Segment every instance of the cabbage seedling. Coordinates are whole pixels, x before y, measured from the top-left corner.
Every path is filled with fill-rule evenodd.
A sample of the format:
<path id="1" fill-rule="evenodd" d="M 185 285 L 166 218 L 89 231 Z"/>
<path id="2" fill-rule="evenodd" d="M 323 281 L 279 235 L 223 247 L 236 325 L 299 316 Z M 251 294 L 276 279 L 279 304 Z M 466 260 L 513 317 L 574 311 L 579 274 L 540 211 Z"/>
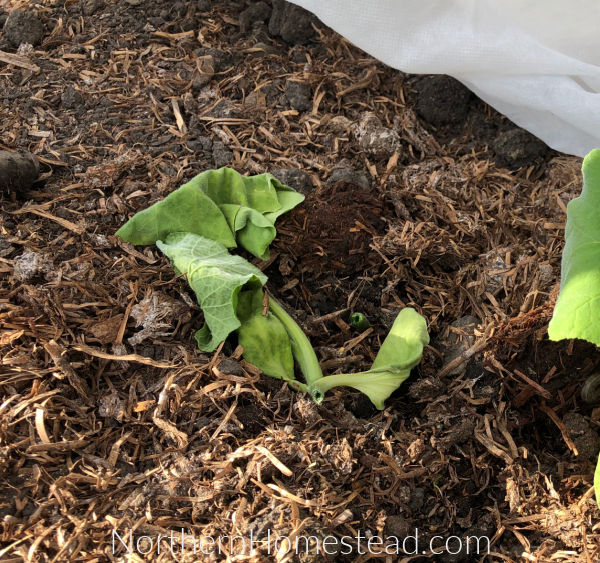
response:
<path id="1" fill-rule="evenodd" d="M 185 275 L 204 314 L 204 325 L 195 335 L 198 346 L 203 351 L 211 352 L 232 333 L 236 332 L 246 360 L 255 365 L 267 375 L 285 381 L 296 390 L 310 393 L 315 401 L 321 402 L 325 393 L 334 387 L 348 386 L 365 393 L 378 409 L 383 409 L 385 400 L 410 375 L 410 369 L 420 361 L 423 348 L 429 341 L 425 319 L 413 309 L 405 308 L 399 313 L 370 370 L 353 374 L 340 374 L 324 377 L 314 350 L 302 329 L 275 299 L 264 296 L 263 287 L 268 279 L 260 270 L 241 257 L 229 254 L 228 249 L 240 245 L 259 258 L 266 259 L 269 254 L 269 245 L 275 235 L 275 219 L 302 201 L 304 197 L 269 174 L 245 177 L 230 169 L 203 172 L 159 202 L 133 216 L 116 234 L 131 244 L 156 244 L 170 260 L 176 272 Z M 363 314 L 354 314 L 355 325 L 361 331 L 369 326 Z M 304 377 L 304 382 L 298 381 L 294 374 L 294 358 Z"/>

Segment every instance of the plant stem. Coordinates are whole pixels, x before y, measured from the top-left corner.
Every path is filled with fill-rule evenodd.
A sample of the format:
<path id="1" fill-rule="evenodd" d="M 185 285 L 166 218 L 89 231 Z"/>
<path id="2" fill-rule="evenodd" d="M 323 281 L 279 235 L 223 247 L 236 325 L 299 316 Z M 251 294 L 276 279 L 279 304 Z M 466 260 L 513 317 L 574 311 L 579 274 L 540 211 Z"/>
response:
<path id="1" fill-rule="evenodd" d="M 410 369 L 406 369 L 397 371 L 388 369 L 377 369 L 364 372 L 348 374 L 340 374 L 332 375 L 319 379 L 309 386 L 309 391 L 314 398 L 316 396 L 323 397 L 327 391 L 335 387 L 342 386 L 348 386 L 358 390 L 367 395 L 377 409 L 383 410 L 385 400 L 410 376 Z"/>
<path id="2" fill-rule="evenodd" d="M 304 376 L 306 383 L 309 387 L 316 381 L 324 377 L 313 348 L 308 338 L 301 328 L 293 319 L 273 297 L 269 296 L 269 309 L 283 324 L 290 338 L 293 356 L 297 361 Z"/>

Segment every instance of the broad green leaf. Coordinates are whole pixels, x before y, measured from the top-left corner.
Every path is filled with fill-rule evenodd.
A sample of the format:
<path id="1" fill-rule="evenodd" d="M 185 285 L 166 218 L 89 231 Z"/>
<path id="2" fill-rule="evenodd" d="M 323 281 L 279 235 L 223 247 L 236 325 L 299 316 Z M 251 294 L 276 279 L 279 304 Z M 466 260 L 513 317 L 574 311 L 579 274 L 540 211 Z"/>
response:
<path id="1" fill-rule="evenodd" d="M 231 332 L 239 328 L 241 323 L 236 315 L 238 295 L 244 286 L 254 288 L 262 286 L 268 278 L 257 268 L 241 257 L 230 255 L 225 247 L 219 243 L 192 233 L 175 233 L 168 236 L 165 242 L 158 240 L 156 244 L 164 254 L 168 256 L 177 272 L 185 274 L 196 295 L 197 300 L 204 313 L 205 325 L 195 334 L 199 349 L 208 352 L 213 351 Z"/>
<path id="2" fill-rule="evenodd" d="M 565 246 L 563 251 L 561 269 L 561 288 L 548 329 L 548 333 L 551 340 L 578 338 L 600 345 L 600 149 L 595 149 L 585 157 L 582 168 L 583 176 L 583 189 L 581 195 L 570 202 L 567 207 L 567 218 L 565 234 Z"/>
<path id="3" fill-rule="evenodd" d="M 326 391 L 339 386 L 348 386 L 356 389 L 367 395 L 376 408 L 382 410 L 386 399 L 409 377 L 411 368 L 420 362 L 424 346 L 430 342 L 425 319 L 412 308 L 405 308 L 398 314 L 390 331 L 383 343 L 370 370 L 354 374 L 340 374 L 324 377 L 313 382 L 309 387 L 314 396 L 322 396 Z"/>
<path id="4" fill-rule="evenodd" d="M 238 301 L 236 311 L 236 315 L 242 324 L 248 320 L 257 313 L 263 311 L 264 305 L 264 293 L 263 288 L 259 286 L 259 287 L 244 288 L 238 295 Z"/>
<path id="5" fill-rule="evenodd" d="M 260 213 L 252 208 L 239 206 L 231 204 L 222 204 L 220 207 L 226 217 L 232 231 L 236 233 L 237 241 L 240 245 L 248 250 L 254 255 L 262 259 L 267 259 L 269 255 L 268 249 L 270 244 L 276 235 L 276 230 L 272 222 Z"/>
<path id="6" fill-rule="evenodd" d="M 236 204 L 242 207 L 251 207 L 262 214 L 280 210 L 282 205 L 279 199 L 279 191 L 287 191 L 302 197 L 296 204 L 302 201 L 303 197 L 291 188 L 282 184 L 272 175 L 267 173 L 253 176 L 243 176 L 233 169 L 224 167 L 217 170 L 209 170 L 197 175 L 189 183 L 200 189 L 218 205 L 227 204 Z"/>
<path id="7" fill-rule="evenodd" d="M 335 387 L 342 386 L 351 387 L 359 391 L 368 396 L 370 400 L 377 409 L 383 410 L 385 401 L 410 375 L 410 369 L 397 371 L 388 371 L 368 370 L 370 371 L 348 374 L 341 374 L 326 376 L 313 383 L 309 388 L 315 398 L 321 397 L 329 390 Z M 319 392 L 315 397 L 314 391 Z"/>
<path id="8" fill-rule="evenodd" d="M 283 324 L 273 313 L 269 312 L 266 317 L 262 314 L 264 307 L 264 293 L 261 287 L 244 290 L 239 294 L 237 310 L 237 316 L 241 323 L 238 333 L 238 342 L 244 349 L 243 357 L 263 371 L 266 375 L 290 382 L 294 380 L 294 363 L 290 338 Z"/>
<path id="9" fill-rule="evenodd" d="M 210 197 L 219 207 L 226 218 L 230 228 L 235 234 L 238 243 L 254 255 L 262 259 L 269 258 L 268 247 L 276 235 L 274 224 L 278 216 L 290 210 L 304 200 L 304 196 L 280 182 L 272 175 L 267 173 L 253 176 L 243 176 L 233 169 L 222 168 L 203 172 L 192 179 L 189 183 Z"/>
<path id="10" fill-rule="evenodd" d="M 224 215 L 217 205 L 209 197 L 190 182 L 182 186 L 170 194 L 164 199 L 137 213 L 117 231 L 117 235 L 127 242 L 136 245 L 146 245 L 153 244 L 160 240 L 165 240 L 169 234 L 177 232 L 188 232 L 209 238 L 220 243 L 228 248 L 236 247 L 235 238 Z"/>
<path id="11" fill-rule="evenodd" d="M 169 234 L 177 232 L 190 232 L 219 242 L 229 248 L 235 248 L 236 241 L 254 255 L 262 259 L 267 259 L 269 255 L 268 247 L 276 235 L 274 224 L 277 218 L 303 201 L 304 196 L 280 182 L 269 173 L 246 177 L 229 168 L 222 168 L 218 170 L 208 170 L 201 173 L 157 203 L 133 216 L 116 234 L 124 240 L 133 244 L 152 244 L 159 240 L 165 240 Z"/>
<path id="12" fill-rule="evenodd" d="M 289 381 L 294 381 L 294 365 L 289 337 L 282 323 L 270 312 L 265 317 L 260 310 L 238 327 L 238 342 L 244 349 L 243 356 L 245 360 L 256 366 L 268 376 Z"/>

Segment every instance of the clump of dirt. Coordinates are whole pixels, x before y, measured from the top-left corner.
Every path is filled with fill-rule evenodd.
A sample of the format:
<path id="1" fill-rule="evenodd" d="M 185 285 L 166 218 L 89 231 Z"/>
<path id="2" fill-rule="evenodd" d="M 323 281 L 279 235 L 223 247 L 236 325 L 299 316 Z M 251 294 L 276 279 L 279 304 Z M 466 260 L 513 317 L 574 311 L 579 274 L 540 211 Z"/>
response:
<path id="1" fill-rule="evenodd" d="M 40 166 L 37 158 L 32 154 L 28 152 L 18 152 L 0 151 L 0 193 L 4 193 L 8 192 L 23 197 L 30 190 L 33 184 L 38 179 Z"/>
<path id="2" fill-rule="evenodd" d="M 284 41 L 294 44 L 303 44 L 308 42 L 316 37 L 315 25 L 322 25 L 316 17 L 300 7 L 284 0 L 273 0 L 273 7 L 269 23 L 269 31 L 272 35 L 281 37 Z"/>
<path id="3" fill-rule="evenodd" d="M 457 80 L 449 76 L 443 75 L 437 75 L 423 77 L 415 82 L 414 87 L 416 94 L 416 108 L 419 115 L 429 123 L 433 125 L 442 125 L 462 123 L 466 118 L 473 95 L 466 87 Z"/>
<path id="4" fill-rule="evenodd" d="M 548 153 L 549 149 L 543 142 L 533 135 L 528 132 L 518 128 L 514 128 L 501 133 L 493 140 L 492 146 L 496 154 L 496 160 L 500 166 L 520 167 L 541 159 Z"/>
<path id="5" fill-rule="evenodd" d="M 384 234 L 386 224 L 382 221 L 383 205 L 381 199 L 377 198 L 371 190 L 342 180 L 325 185 L 309 194 L 302 206 L 290 221 L 282 223 L 282 236 L 277 244 L 293 259 L 296 265 L 295 272 L 300 274 L 309 273 L 316 278 L 332 274 L 345 275 L 358 270 L 366 271 L 377 262 L 378 257 L 370 247 L 374 236 Z"/>
<path id="6" fill-rule="evenodd" d="M 14 48 L 18 47 L 22 44 L 28 44 L 34 46 L 38 46 L 44 36 L 44 26 L 42 21 L 37 14 L 28 10 L 17 10 L 11 12 L 4 23 L 2 32 Z"/>

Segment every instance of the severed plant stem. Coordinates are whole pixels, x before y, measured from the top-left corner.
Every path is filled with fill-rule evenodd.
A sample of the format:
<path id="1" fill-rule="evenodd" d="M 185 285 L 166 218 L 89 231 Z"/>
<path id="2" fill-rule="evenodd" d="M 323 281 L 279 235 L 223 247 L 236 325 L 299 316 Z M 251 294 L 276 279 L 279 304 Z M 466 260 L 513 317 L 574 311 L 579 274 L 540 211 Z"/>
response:
<path id="1" fill-rule="evenodd" d="M 284 326 L 290 338 L 293 356 L 297 361 L 304 376 L 306 383 L 309 387 L 316 381 L 324 377 L 313 348 L 307 336 L 299 326 L 293 319 L 273 297 L 269 296 L 269 311 L 278 318 Z"/>

